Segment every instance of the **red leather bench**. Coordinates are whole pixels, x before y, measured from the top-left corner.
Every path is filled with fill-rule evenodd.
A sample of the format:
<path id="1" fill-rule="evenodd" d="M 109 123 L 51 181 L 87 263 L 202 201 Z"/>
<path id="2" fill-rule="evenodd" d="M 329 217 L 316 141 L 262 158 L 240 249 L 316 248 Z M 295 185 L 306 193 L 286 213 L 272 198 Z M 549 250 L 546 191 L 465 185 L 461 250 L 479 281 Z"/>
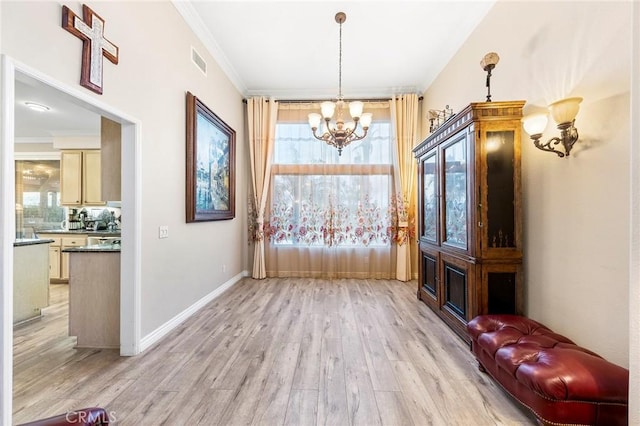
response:
<path id="1" fill-rule="evenodd" d="M 511 315 L 481 315 L 467 323 L 467 330 L 471 340 L 471 348 L 477 359 L 481 370 L 487 372 L 510 394 L 533 412 L 540 424 L 600 425 L 605 426 L 628 425 L 628 391 L 629 375 L 628 370 L 607 361 L 593 352 L 579 346 L 567 338 L 552 331 L 540 323 L 521 316 Z"/>

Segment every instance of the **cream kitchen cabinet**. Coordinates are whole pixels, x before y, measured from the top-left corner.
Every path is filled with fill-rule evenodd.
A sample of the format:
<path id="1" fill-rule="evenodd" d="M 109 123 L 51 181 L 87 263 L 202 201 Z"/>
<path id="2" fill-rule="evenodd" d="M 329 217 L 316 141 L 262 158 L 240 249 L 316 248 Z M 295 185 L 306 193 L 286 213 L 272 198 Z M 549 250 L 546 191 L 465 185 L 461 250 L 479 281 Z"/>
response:
<path id="1" fill-rule="evenodd" d="M 55 280 L 69 280 L 69 254 L 61 252 L 63 249 L 73 247 L 78 247 L 87 245 L 87 234 L 75 234 L 71 236 L 67 235 L 39 233 L 38 236 L 41 239 L 50 239 L 54 241 L 49 246 L 49 259 L 50 279 Z"/>
<path id="2" fill-rule="evenodd" d="M 87 246 L 87 235 L 83 234 L 84 235 L 76 235 L 69 237 L 62 237 L 61 255 L 61 279 L 65 280 L 69 280 L 69 253 L 62 252 L 62 250 L 74 247 Z"/>
<path id="3" fill-rule="evenodd" d="M 102 199 L 106 201 L 117 201 L 121 200 L 121 124 L 103 117 L 101 117 L 101 166 L 102 170 L 101 187 L 101 191 Z"/>
<path id="4" fill-rule="evenodd" d="M 54 234 L 38 233 L 38 239 L 49 239 L 54 241 L 49 244 L 49 278 L 53 280 L 59 280 L 61 277 L 61 245 L 62 239 L 59 234 Z"/>
<path id="5" fill-rule="evenodd" d="M 100 150 L 63 150 L 61 153 L 61 204 L 70 206 L 91 205 L 105 205 L 106 203 L 102 200 L 101 193 L 101 155 Z"/>
<path id="6" fill-rule="evenodd" d="M 49 279 L 60 279 L 61 275 L 61 249 L 60 245 L 56 246 L 50 245 L 49 250 L 49 272 L 50 270 Z"/>

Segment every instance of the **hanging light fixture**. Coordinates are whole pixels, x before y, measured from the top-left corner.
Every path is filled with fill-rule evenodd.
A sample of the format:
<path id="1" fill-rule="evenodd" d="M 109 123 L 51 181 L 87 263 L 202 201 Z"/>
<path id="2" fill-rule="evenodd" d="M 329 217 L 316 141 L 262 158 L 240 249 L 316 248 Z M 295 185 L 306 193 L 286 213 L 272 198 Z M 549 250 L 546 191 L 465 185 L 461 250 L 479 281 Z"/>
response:
<path id="1" fill-rule="evenodd" d="M 309 113 L 308 118 L 309 124 L 316 139 L 321 140 L 337 148 L 340 156 L 342 149 L 354 141 L 363 139 L 366 135 L 372 120 L 372 113 L 363 113 L 364 103 L 359 101 L 355 101 L 349 102 L 349 112 L 351 116 L 351 121 L 345 122 L 344 116 L 345 104 L 342 93 L 342 25 L 346 19 L 346 14 L 342 12 L 338 12 L 335 16 L 336 22 L 340 25 L 339 40 L 339 88 L 337 102 L 326 101 L 321 103 L 321 114 L 317 113 Z M 324 120 L 322 131 L 320 135 L 317 132 L 322 120 Z M 361 136 L 357 134 L 358 124 L 362 127 L 363 132 Z M 336 118 L 334 122 L 331 122 L 335 112 Z"/>

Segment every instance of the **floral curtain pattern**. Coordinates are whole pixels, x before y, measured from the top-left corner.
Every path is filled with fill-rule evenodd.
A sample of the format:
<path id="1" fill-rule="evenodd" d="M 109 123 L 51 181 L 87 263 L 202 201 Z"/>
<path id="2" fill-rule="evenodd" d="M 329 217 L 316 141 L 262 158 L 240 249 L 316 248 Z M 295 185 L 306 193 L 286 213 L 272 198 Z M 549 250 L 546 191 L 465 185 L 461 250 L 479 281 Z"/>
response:
<path id="1" fill-rule="evenodd" d="M 401 194 L 396 194 L 390 201 L 389 209 L 391 221 L 392 241 L 399 246 L 407 244 L 415 238 L 416 234 L 415 219 L 409 210 L 409 201 Z"/>
<path id="2" fill-rule="evenodd" d="M 388 245 L 398 238 L 397 225 L 397 216 L 393 208 L 387 208 L 371 201 L 368 195 L 364 195 L 364 201 L 360 202 L 355 210 L 344 204 L 335 203 L 330 197 L 327 203 L 316 205 L 312 199 L 301 200 L 299 214 L 295 215 L 293 206 L 283 200 L 271 206 L 271 218 L 268 233 L 270 240 L 275 244 L 321 245 L 330 247 L 344 245 L 358 245 L 366 247 L 370 245 Z"/>

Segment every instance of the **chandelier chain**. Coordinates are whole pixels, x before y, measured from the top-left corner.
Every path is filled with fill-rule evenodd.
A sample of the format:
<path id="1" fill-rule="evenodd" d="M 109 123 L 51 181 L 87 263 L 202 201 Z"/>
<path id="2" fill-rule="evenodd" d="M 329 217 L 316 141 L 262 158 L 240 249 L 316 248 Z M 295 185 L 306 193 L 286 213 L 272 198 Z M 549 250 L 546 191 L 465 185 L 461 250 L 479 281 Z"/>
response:
<path id="1" fill-rule="evenodd" d="M 315 113 L 309 113 L 309 124 L 315 138 L 335 147 L 338 149 L 338 155 L 341 155 L 342 149 L 354 141 L 362 140 L 366 137 L 372 118 L 372 113 L 363 113 L 363 102 L 359 101 L 355 101 L 349 102 L 348 108 L 352 121 L 345 122 L 343 110 L 345 108 L 342 91 L 342 25 L 346 19 L 346 14 L 343 12 L 338 12 L 335 16 L 336 23 L 339 23 L 339 46 L 338 79 L 339 89 L 337 102 L 326 101 L 321 104 L 321 114 Z M 320 134 L 316 133 L 321 124 L 321 120 L 325 120 Z M 356 132 L 360 125 L 363 131 L 360 136 Z M 335 121 L 331 123 L 334 113 L 336 117 Z"/>
<path id="2" fill-rule="evenodd" d="M 342 22 L 340 22 L 339 25 L 339 89 L 338 100 L 342 100 L 343 99 L 342 90 L 342 57 Z"/>

